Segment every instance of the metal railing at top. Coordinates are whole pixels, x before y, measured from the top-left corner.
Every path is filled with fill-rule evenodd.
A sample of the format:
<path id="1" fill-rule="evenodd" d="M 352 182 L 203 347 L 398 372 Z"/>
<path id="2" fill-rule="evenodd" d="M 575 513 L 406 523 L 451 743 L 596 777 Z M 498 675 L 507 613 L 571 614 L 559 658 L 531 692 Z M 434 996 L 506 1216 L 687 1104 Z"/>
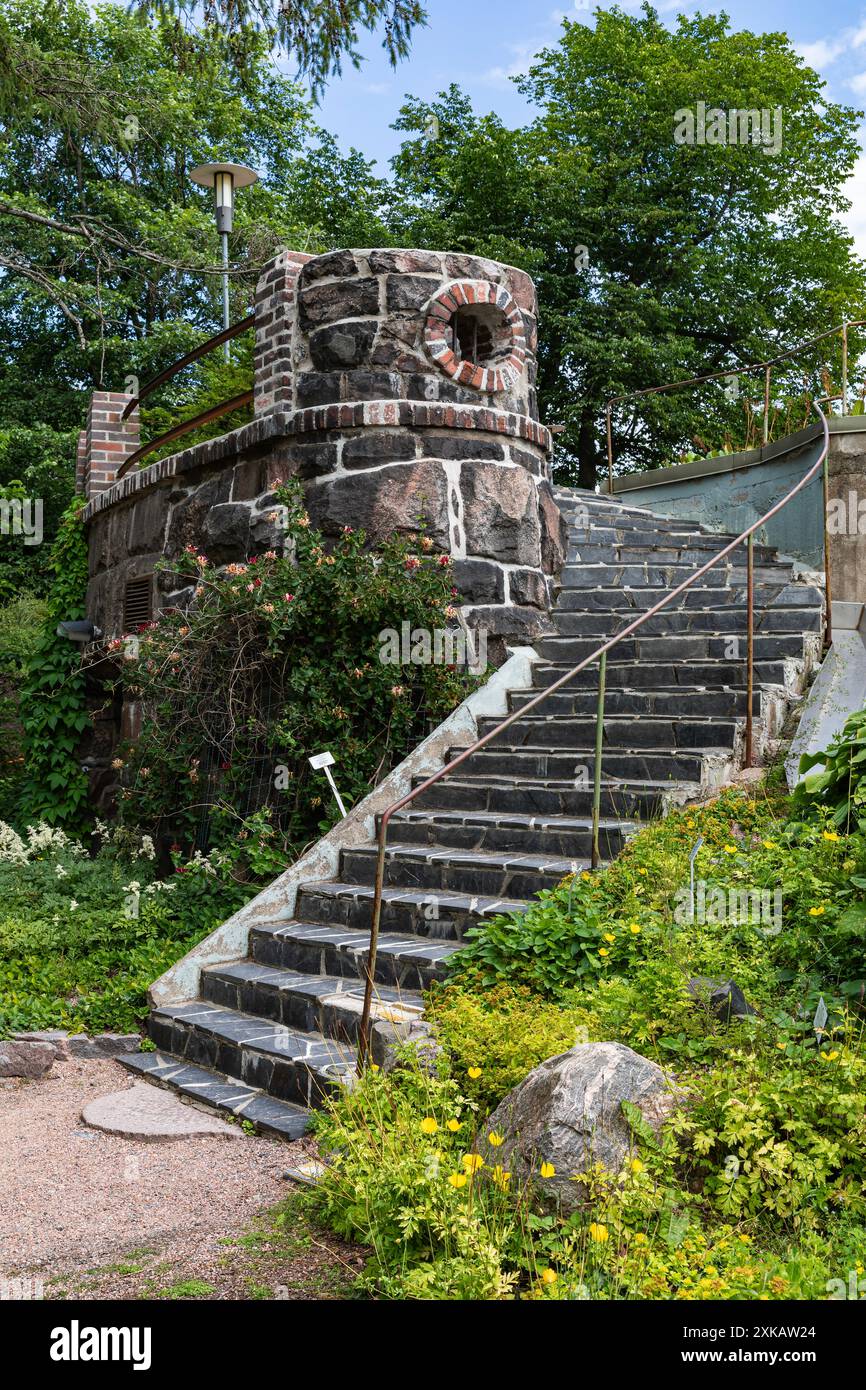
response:
<path id="1" fill-rule="evenodd" d="M 121 420 L 125 421 L 137 406 L 158 388 L 186 367 L 254 326 L 255 316 L 252 314 L 216 334 L 159 373 L 141 388 L 138 395 L 130 399 L 121 415 Z M 221 416 L 252 403 L 254 392 L 250 390 L 210 408 L 187 420 L 181 422 L 159 436 L 143 445 L 126 459 L 116 472 L 117 480 L 149 454 L 175 439 Z"/>
<path id="2" fill-rule="evenodd" d="M 383 898 L 388 824 L 394 815 L 455 770 L 516 722 L 525 717 L 595 661 L 599 661 L 599 675 L 593 780 L 592 836 L 591 867 L 597 869 L 600 861 L 599 838 L 607 654 L 665 608 L 744 542 L 747 546 L 747 624 L 746 677 L 747 707 L 745 737 L 745 763 L 750 766 L 753 759 L 754 625 L 754 535 L 812 481 L 824 467 L 825 545 L 827 533 L 827 473 L 825 465 L 829 449 L 829 426 L 827 417 L 816 400 L 813 405 L 823 425 L 823 442 L 817 459 L 794 487 L 767 512 L 673 590 L 524 705 L 514 711 L 489 732 L 477 740 L 423 782 L 388 807 L 380 816 L 377 836 L 378 848 L 369 951 L 366 960 L 364 999 L 358 1034 L 358 1069 L 363 1066 L 369 1052 L 369 1034 Z M 827 614 L 829 623 L 829 586 Z M 829 564 L 825 549 L 825 567 Z"/>

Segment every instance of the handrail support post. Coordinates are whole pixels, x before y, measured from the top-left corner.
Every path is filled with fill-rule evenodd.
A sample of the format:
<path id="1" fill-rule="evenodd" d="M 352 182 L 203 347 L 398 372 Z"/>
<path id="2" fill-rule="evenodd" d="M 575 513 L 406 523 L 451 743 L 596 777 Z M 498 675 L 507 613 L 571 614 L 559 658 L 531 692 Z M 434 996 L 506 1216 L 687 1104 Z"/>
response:
<path id="1" fill-rule="evenodd" d="M 604 717 L 607 652 L 603 651 L 599 659 L 599 677 L 596 722 L 595 755 L 593 779 L 593 796 L 591 866 L 593 870 L 598 868 L 600 860 L 599 833 Z"/>

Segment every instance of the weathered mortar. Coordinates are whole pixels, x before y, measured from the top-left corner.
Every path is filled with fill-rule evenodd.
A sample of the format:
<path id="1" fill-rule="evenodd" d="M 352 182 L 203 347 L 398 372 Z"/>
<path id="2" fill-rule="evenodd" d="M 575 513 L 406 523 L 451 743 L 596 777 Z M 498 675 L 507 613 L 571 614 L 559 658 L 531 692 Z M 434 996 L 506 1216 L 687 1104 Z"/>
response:
<path id="1" fill-rule="evenodd" d="M 346 524 L 366 531 L 372 545 L 395 532 L 411 533 L 423 526 L 436 549 L 451 554 L 467 622 L 488 630 L 491 654 L 501 658 L 505 640 L 530 640 L 546 627 L 550 580 L 562 561 L 563 525 L 549 486 L 550 435 L 536 419 L 536 298 L 531 279 L 519 270 L 475 257 L 424 250 L 337 251 L 314 259 L 285 251 L 263 272 L 256 295 L 255 419 L 250 425 L 134 472 L 89 500 L 90 572 L 87 613 L 110 636 L 122 632 L 124 588 L 129 579 L 151 573 L 158 558 L 174 558 L 190 543 L 221 564 L 279 544 L 280 533 L 272 520 L 275 481 L 295 475 L 304 485 L 311 518 L 327 535 L 336 536 Z M 463 356 L 453 326 L 458 313 L 465 344 L 467 332 L 481 362 Z M 157 607 L 181 599 L 166 575 L 160 576 Z"/>

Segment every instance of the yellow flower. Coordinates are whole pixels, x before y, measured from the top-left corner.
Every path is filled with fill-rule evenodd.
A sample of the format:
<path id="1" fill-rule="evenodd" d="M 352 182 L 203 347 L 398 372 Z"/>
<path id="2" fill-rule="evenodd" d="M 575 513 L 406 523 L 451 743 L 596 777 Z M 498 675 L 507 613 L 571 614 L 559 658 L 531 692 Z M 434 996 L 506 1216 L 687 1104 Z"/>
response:
<path id="1" fill-rule="evenodd" d="M 639 934 L 642 929 L 639 923 L 632 923 L 629 928 L 631 933 L 635 935 Z"/>
<path id="2" fill-rule="evenodd" d="M 636 1174 L 638 1174 L 644 1170 L 644 1163 L 638 1158 L 633 1158 L 630 1163 L 631 1170 Z"/>
<path id="3" fill-rule="evenodd" d="M 504 1136 L 500 1133 L 492 1130 L 488 1136 L 488 1141 L 492 1146 L 497 1147 L 501 1145 L 504 1141 Z"/>
<path id="4" fill-rule="evenodd" d="M 762 842 L 764 847 L 768 849 L 772 849 L 777 847 L 777 842 L 767 839 Z"/>
<path id="5" fill-rule="evenodd" d="M 371 1063 L 369 1068 L 371 1072 L 379 1072 L 380 1068 L 379 1064 Z"/>
<path id="6" fill-rule="evenodd" d="M 814 907 L 809 909 L 809 915 L 813 917 L 817 917 L 825 914 L 825 909 L 823 905 L 819 907 Z"/>
<path id="7" fill-rule="evenodd" d="M 837 1051 L 833 1050 L 828 1053 L 823 1053 L 819 1054 L 821 1059 L 826 1062 L 831 1062 L 837 1059 L 839 1055 Z"/>
<path id="8" fill-rule="evenodd" d="M 491 1172 L 492 1177 L 496 1185 L 505 1190 L 508 1186 L 510 1181 L 511 1175 L 510 1171 L 504 1171 L 501 1165 L 495 1165 Z"/>
<path id="9" fill-rule="evenodd" d="M 838 842 L 839 836 L 837 833 L 824 831 L 823 836 L 824 840 L 831 842 Z"/>
<path id="10" fill-rule="evenodd" d="M 467 1070 L 468 1076 L 472 1079 L 476 1079 L 482 1075 L 482 1068 L 475 1066 L 470 1066 Z"/>
<path id="11" fill-rule="evenodd" d="M 751 1238 L 748 1234 L 739 1233 L 737 1239 L 742 1243 L 747 1245 L 751 1243 Z"/>
<path id="12" fill-rule="evenodd" d="M 592 876 L 589 872 L 583 871 L 580 876 L 583 881 L 590 881 Z"/>
<path id="13" fill-rule="evenodd" d="M 600 956 L 605 957 L 609 955 L 609 951 L 605 948 L 600 948 L 598 952 Z"/>
<path id="14" fill-rule="evenodd" d="M 558 1278 L 557 1272 L 550 1268 L 546 1268 L 541 1275 L 541 1279 L 544 1284 L 550 1285 L 556 1282 Z"/>
<path id="15" fill-rule="evenodd" d="M 723 848 L 725 853 L 733 854 L 737 853 L 737 847 L 734 845 L 726 844 Z"/>
<path id="16" fill-rule="evenodd" d="M 609 1235 L 607 1228 L 604 1224 L 592 1222 L 588 1229 L 590 1238 L 593 1242 L 600 1243 L 604 1243 L 608 1241 Z"/>
<path id="17" fill-rule="evenodd" d="M 603 939 L 612 944 L 615 940 L 615 935 L 612 933 L 605 933 Z"/>
<path id="18" fill-rule="evenodd" d="M 643 1232 L 635 1233 L 633 1238 L 636 1244 L 640 1245 L 645 1244 L 647 1240 L 647 1236 Z"/>
<path id="19" fill-rule="evenodd" d="M 438 1126 L 436 1120 L 432 1117 L 427 1116 L 421 1121 L 421 1129 L 423 1133 L 431 1135 L 437 1132 Z"/>
<path id="20" fill-rule="evenodd" d="M 555 1167 L 551 1162 L 543 1161 L 540 1166 L 540 1173 L 543 1178 L 547 1179 L 555 1175 Z"/>
<path id="21" fill-rule="evenodd" d="M 640 876 L 646 876 L 648 872 L 646 868 L 642 867 L 637 870 Z"/>
<path id="22" fill-rule="evenodd" d="M 694 828 L 695 823 L 693 819 L 691 819 L 687 821 L 687 828 L 692 829 L 690 828 Z"/>
<path id="23" fill-rule="evenodd" d="M 474 1153 L 464 1155 L 462 1160 L 465 1171 L 471 1174 L 476 1172 L 479 1168 L 483 1166 L 484 1162 L 483 1158 L 479 1155 Z"/>
<path id="24" fill-rule="evenodd" d="M 456 1188 L 461 1188 L 466 1185 L 467 1177 L 465 1173 L 456 1172 L 449 1175 L 448 1180 L 449 1184 Z"/>
<path id="25" fill-rule="evenodd" d="M 447 1122 L 447 1129 L 453 1133 L 458 1131 L 460 1127 L 460 1122 L 455 1119 L 449 1119 Z"/>

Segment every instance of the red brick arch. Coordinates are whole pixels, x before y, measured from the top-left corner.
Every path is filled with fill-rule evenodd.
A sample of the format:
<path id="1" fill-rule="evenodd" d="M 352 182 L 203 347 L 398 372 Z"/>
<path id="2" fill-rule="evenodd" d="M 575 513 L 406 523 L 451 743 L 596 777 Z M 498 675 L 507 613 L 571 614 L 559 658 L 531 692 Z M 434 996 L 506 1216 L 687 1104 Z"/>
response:
<path id="1" fill-rule="evenodd" d="M 428 355 L 443 372 L 459 383 L 487 393 L 504 391 L 516 384 L 525 366 L 527 349 L 523 316 L 517 304 L 507 289 L 484 280 L 461 279 L 451 282 L 432 298 L 427 307 L 424 337 Z M 510 339 L 508 355 L 494 365 L 486 367 L 457 357 L 448 341 L 447 330 L 457 312 L 464 306 L 489 304 L 501 309 Z"/>

